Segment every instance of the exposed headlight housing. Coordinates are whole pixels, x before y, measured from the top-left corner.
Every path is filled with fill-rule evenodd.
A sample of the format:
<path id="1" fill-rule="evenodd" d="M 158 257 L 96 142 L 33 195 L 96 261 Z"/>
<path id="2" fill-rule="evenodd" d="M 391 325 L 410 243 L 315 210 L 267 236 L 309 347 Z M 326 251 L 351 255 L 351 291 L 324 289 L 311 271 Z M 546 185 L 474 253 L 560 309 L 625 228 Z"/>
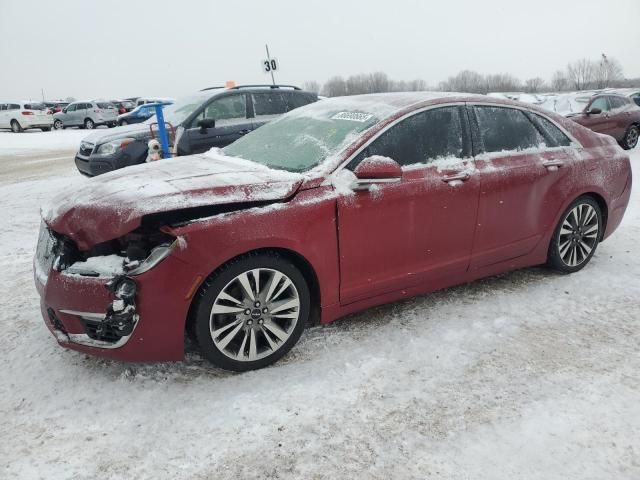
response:
<path id="1" fill-rule="evenodd" d="M 134 138 L 123 138 L 125 139 L 116 140 L 108 142 L 98 146 L 96 150 L 96 154 L 105 155 L 111 155 L 124 148 L 135 140 Z"/>
<path id="2" fill-rule="evenodd" d="M 127 271 L 127 274 L 133 276 L 147 272 L 153 268 L 168 256 L 171 252 L 178 244 L 178 239 L 170 244 L 165 244 L 154 247 L 148 256 L 134 267 Z"/>

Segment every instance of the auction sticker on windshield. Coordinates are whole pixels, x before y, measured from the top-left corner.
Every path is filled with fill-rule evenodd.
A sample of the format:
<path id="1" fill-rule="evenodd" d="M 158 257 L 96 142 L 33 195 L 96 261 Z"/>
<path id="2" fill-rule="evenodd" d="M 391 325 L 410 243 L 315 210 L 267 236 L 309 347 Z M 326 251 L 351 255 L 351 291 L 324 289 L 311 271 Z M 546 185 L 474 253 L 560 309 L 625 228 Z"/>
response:
<path id="1" fill-rule="evenodd" d="M 347 120 L 359 122 L 366 122 L 374 116 L 370 114 L 359 112 L 340 112 L 336 114 L 330 119 L 343 120 Z"/>

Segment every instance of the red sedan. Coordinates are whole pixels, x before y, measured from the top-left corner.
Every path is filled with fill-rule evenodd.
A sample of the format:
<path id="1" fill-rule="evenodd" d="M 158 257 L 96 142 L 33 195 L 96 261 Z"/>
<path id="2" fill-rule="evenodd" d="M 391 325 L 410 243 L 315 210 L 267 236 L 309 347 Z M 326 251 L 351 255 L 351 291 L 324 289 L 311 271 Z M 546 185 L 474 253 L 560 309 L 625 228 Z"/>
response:
<path id="1" fill-rule="evenodd" d="M 33 267 L 45 322 L 63 347 L 125 361 L 182 360 L 185 334 L 192 334 L 203 356 L 222 368 L 241 371 L 263 367 L 281 358 L 297 341 L 306 325 L 314 322 L 327 323 L 354 311 L 518 268 L 544 264 L 567 274 L 584 268 L 600 243 L 619 226 L 631 194 L 630 160 L 612 138 L 598 135 L 567 119 L 532 106 L 478 96 L 414 93 L 373 95 L 329 99 L 292 111 L 221 150 L 133 167 L 89 180 L 79 191 L 66 192 L 46 208 Z"/>

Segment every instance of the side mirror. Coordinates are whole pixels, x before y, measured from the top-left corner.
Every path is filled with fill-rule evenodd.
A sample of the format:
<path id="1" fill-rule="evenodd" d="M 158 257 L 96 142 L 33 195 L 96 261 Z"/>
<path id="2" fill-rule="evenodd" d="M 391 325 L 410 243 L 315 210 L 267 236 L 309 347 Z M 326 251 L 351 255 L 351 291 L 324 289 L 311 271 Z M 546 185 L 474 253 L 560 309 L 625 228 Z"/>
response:
<path id="1" fill-rule="evenodd" d="M 603 113 L 601 112 L 603 111 L 599 108 L 594 108 L 590 109 L 585 112 L 588 115 L 593 114 L 595 115 Z"/>
<path id="2" fill-rule="evenodd" d="M 367 189 L 372 185 L 376 184 L 393 183 L 399 182 L 402 176 L 402 170 L 400 165 L 395 161 L 390 158 L 376 155 L 363 159 L 353 172 L 357 178 L 356 185 L 356 189 Z"/>
<path id="3" fill-rule="evenodd" d="M 63 112 L 61 113 L 67 113 L 67 108 L 63 108 L 61 111 Z"/>
<path id="4" fill-rule="evenodd" d="M 200 129 L 200 133 L 206 133 L 209 128 L 215 128 L 215 120 L 213 119 L 202 119 L 197 122 L 197 124 Z"/>

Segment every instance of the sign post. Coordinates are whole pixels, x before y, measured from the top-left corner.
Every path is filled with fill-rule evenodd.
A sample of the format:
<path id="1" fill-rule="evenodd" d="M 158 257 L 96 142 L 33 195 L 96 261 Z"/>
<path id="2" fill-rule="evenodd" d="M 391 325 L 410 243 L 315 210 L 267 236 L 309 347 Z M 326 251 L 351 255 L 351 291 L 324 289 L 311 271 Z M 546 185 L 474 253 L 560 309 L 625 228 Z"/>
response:
<path id="1" fill-rule="evenodd" d="M 265 44 L 266 53 L 268 58 L 262 62 L 262 68 L 265 73 L 271 73 L 272 83 L 274 86 L 275 84 L 274 72 L 278 69 L 278 64 L 276 59 L 270 57 L 269 49 L 267 44 Z"/>

